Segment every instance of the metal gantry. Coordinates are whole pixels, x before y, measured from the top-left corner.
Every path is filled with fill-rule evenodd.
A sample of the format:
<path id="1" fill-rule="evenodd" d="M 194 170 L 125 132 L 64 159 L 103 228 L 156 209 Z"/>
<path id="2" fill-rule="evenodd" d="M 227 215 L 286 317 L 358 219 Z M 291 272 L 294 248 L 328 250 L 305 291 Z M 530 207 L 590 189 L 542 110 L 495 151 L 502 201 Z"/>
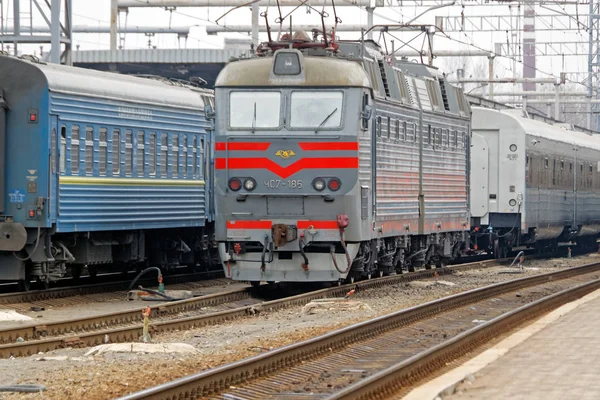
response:
<path id="1" fill-rule="evenodd" d="M 31 0 L 29 12 L 29 27 L 22 26 L 23 21 L 20 0 L 12 0 L 13 18 L 13 26 L 10 32 L 5 26 L 0 33 L 0 44 L 3 49 L 7 45 L 12 45 L 14 54 L 18 55 L 18 49 L 20 44 L 50 43 L 51 47 L 49 61 L 53 63 L 58 63 L 71 64 L 72 36 L 72 0 Z M 35 7 L 47 25 L 49 34 L 36 34 L 33 25 L 33 7 Z"/>

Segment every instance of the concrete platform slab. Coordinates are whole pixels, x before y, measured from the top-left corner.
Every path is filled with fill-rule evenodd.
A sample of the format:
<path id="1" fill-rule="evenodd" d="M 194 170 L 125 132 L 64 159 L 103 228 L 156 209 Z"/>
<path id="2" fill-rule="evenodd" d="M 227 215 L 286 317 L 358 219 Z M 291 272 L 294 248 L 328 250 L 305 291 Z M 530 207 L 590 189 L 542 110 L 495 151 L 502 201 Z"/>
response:
<path id="1" fill-rule="evenodd" d="M 521 399 L 563 400 L 568 399 L 600 399 L 600 383 L 595 372 L 600 368 L 600 310 L 600 291 L 596 291 L 580 299 L 563 306 L 510 336 L 495 346 L 457 368 L 441 376 L 414 390 L 404 397 L 405 400 L 462 399 L 484 399 L 488 400 Z"/>

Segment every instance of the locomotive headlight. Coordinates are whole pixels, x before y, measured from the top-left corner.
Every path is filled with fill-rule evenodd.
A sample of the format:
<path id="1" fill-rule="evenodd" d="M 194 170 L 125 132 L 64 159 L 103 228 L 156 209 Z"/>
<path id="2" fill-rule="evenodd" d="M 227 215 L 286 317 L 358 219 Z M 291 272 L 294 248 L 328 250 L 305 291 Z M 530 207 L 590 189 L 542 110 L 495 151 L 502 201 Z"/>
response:
<path id="1" fill-rule="evenodd" d="M 515 144 L 511 144 L 509 147 L 510 151 L 512 152 L 516 152 L 517 150 L 517 145 Z"/>
<path id="2" fill-rule="evenodd" d="M 254 179 L 250 178 L 248 179 L 246 179 L 244 183 L 244 187 L 247 191 L 251 191 L 255 189 L 256 185 L 256 181 Z"/>
<path id="3" fill-rule="evenodd" d="M 236 178 L 231 178 L 228 183 L 229 188 L 233 191 L 239 191 L 241 188 L 241 183 L 240 179 Z"/>
<path id="4" fill-rule="evenodd" d="M 320 191 L 324 190 L 326 185 L 324 180 L 320 178 L 316 178 L 313 182 L 312 184 L 315 190 Z"/>
<path id="5" fill-rule="evenodd" d="M 517 202 L 515 199 L 510 199 L 509 201 L 509 205 L 512 207 L 516 206 Z"/>

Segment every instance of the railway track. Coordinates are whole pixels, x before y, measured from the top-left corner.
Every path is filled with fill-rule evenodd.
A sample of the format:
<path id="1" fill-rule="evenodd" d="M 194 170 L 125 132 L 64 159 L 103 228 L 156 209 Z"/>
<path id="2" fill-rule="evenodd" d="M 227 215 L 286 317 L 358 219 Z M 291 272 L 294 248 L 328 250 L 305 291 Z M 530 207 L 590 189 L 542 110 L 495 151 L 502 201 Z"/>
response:
<path id="1" fill-rule="evenodd" d="M 186 330 L 196 327 L 211 325 L 239 318 L 259 312 L 276 310 L 292 306 L 301 306 L 319 298 L 344 295 L 352 288 L 371 289 L 414 280 L 430 278 L 436 274 L 441 275 L 458 271 L 495 265 L 495 260 L 458 265 L 443 269 L 425 270 L 373 279 L 352 284 L 323 289 L 268 301 L 257 299 L 257 292 L 251 288 L 247 288 L 183 300 L 159 304 L 151 307 L 150 333 L 157 333 L 175 330 Z M 107 337 L 111 343 L 138 340 L 143 331 L 143 317 L 141 312 L 144 307 L 137 309 L 90 317 L 73 319 L 44 324 L 29 324 L 15 328 L 0 330 L 0 358 L 25 356 L 67 347 L 85 347 L 105 343 Z M 206 307 L 221 307 L 218 311 L 207 312 Z"/>
<path id="2" fill-rule="evenodd" d="M 61 287 L 42 290 L 37 290 L 24 292 L 6 293 L 0 294 L 0 304 L 30 303 L 55 299 L 93 294 L 127 290 L 134 278 L 126 280 L 112 281 L 68 287 Z M 193 281 L 211 279 L 211 278 L 218 279 L 224 276 L 223 271 L 214 271 L 216 272 L 168 275 L 164 276 L 164 281 L 165 285 L 179 284 Z M 138 281 L 141 284 L 156 284 L 156 276 L 148 278 L 144 277 Z M 219 284 L 224 281 L 217 281 L 213 284 Z M 105 276 L 99 276 L 99 278 L 105 278 Z"/>
<path id="3" fill-rule="evenodd" d="M 324 335 L 253 357 L 189 376 L 123 397 L 121 400 L 191 398 L 221 396 L 250 399 L 284 398 L 289 399 L 300 398 L 363 399 L 382 398 L 406 387 L 490 339 L 557 306 L 600 288 L 600 262 L 561 271 L 514 280 L 476 289 L 427 303 L 350 326 Z"/>

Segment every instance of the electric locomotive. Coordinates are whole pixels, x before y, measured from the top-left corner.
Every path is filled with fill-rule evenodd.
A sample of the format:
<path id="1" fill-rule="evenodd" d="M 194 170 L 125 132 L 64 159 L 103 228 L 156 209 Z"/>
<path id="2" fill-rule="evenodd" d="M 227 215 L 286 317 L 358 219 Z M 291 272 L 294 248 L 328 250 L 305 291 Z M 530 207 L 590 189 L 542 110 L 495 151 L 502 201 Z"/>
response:
<path id="1" fill-rule="evenodd" d="M 20 282 L 23 289 L 27 289 L 32 278 L 47 283 L 69 274 L 78 277 L 85 266 L 92 275 L 101 267 L 127 269 L 132 266 L 152 265 L 167 268 L 181 264 L 195 265 L 199 261 L 206 261 L 212 237 L 212 204 L 210 200 L 210 159 L 212 122 L 206 118 L 205 107 L 213 102 L 212 92 L 186 84 L 162 79 L 147 79 L 45 63 L 33 58 L 0 56 L 0 145 L 0 203 L 0 280 Z"/>
<path id="2" fill-rule="evenodd" d="M 441 266 L 460 255 L 469 241 L 468 174 L 470 107 L 461 89 L 451 86 L 436 68 L 386 57 L 374 41 L 335 42 L 329 35 L 316 40 L 299 31 L 285 41 L 261 43 L 253 57 L 235 60 L 224 67 L 216 80 L 215 165 L 215 203 L 219 217 L 215 229 L 224 270 L 228 277 L 257 284 L 261 281 L 331 282 L 413 269 L 417 266 Z"/>

